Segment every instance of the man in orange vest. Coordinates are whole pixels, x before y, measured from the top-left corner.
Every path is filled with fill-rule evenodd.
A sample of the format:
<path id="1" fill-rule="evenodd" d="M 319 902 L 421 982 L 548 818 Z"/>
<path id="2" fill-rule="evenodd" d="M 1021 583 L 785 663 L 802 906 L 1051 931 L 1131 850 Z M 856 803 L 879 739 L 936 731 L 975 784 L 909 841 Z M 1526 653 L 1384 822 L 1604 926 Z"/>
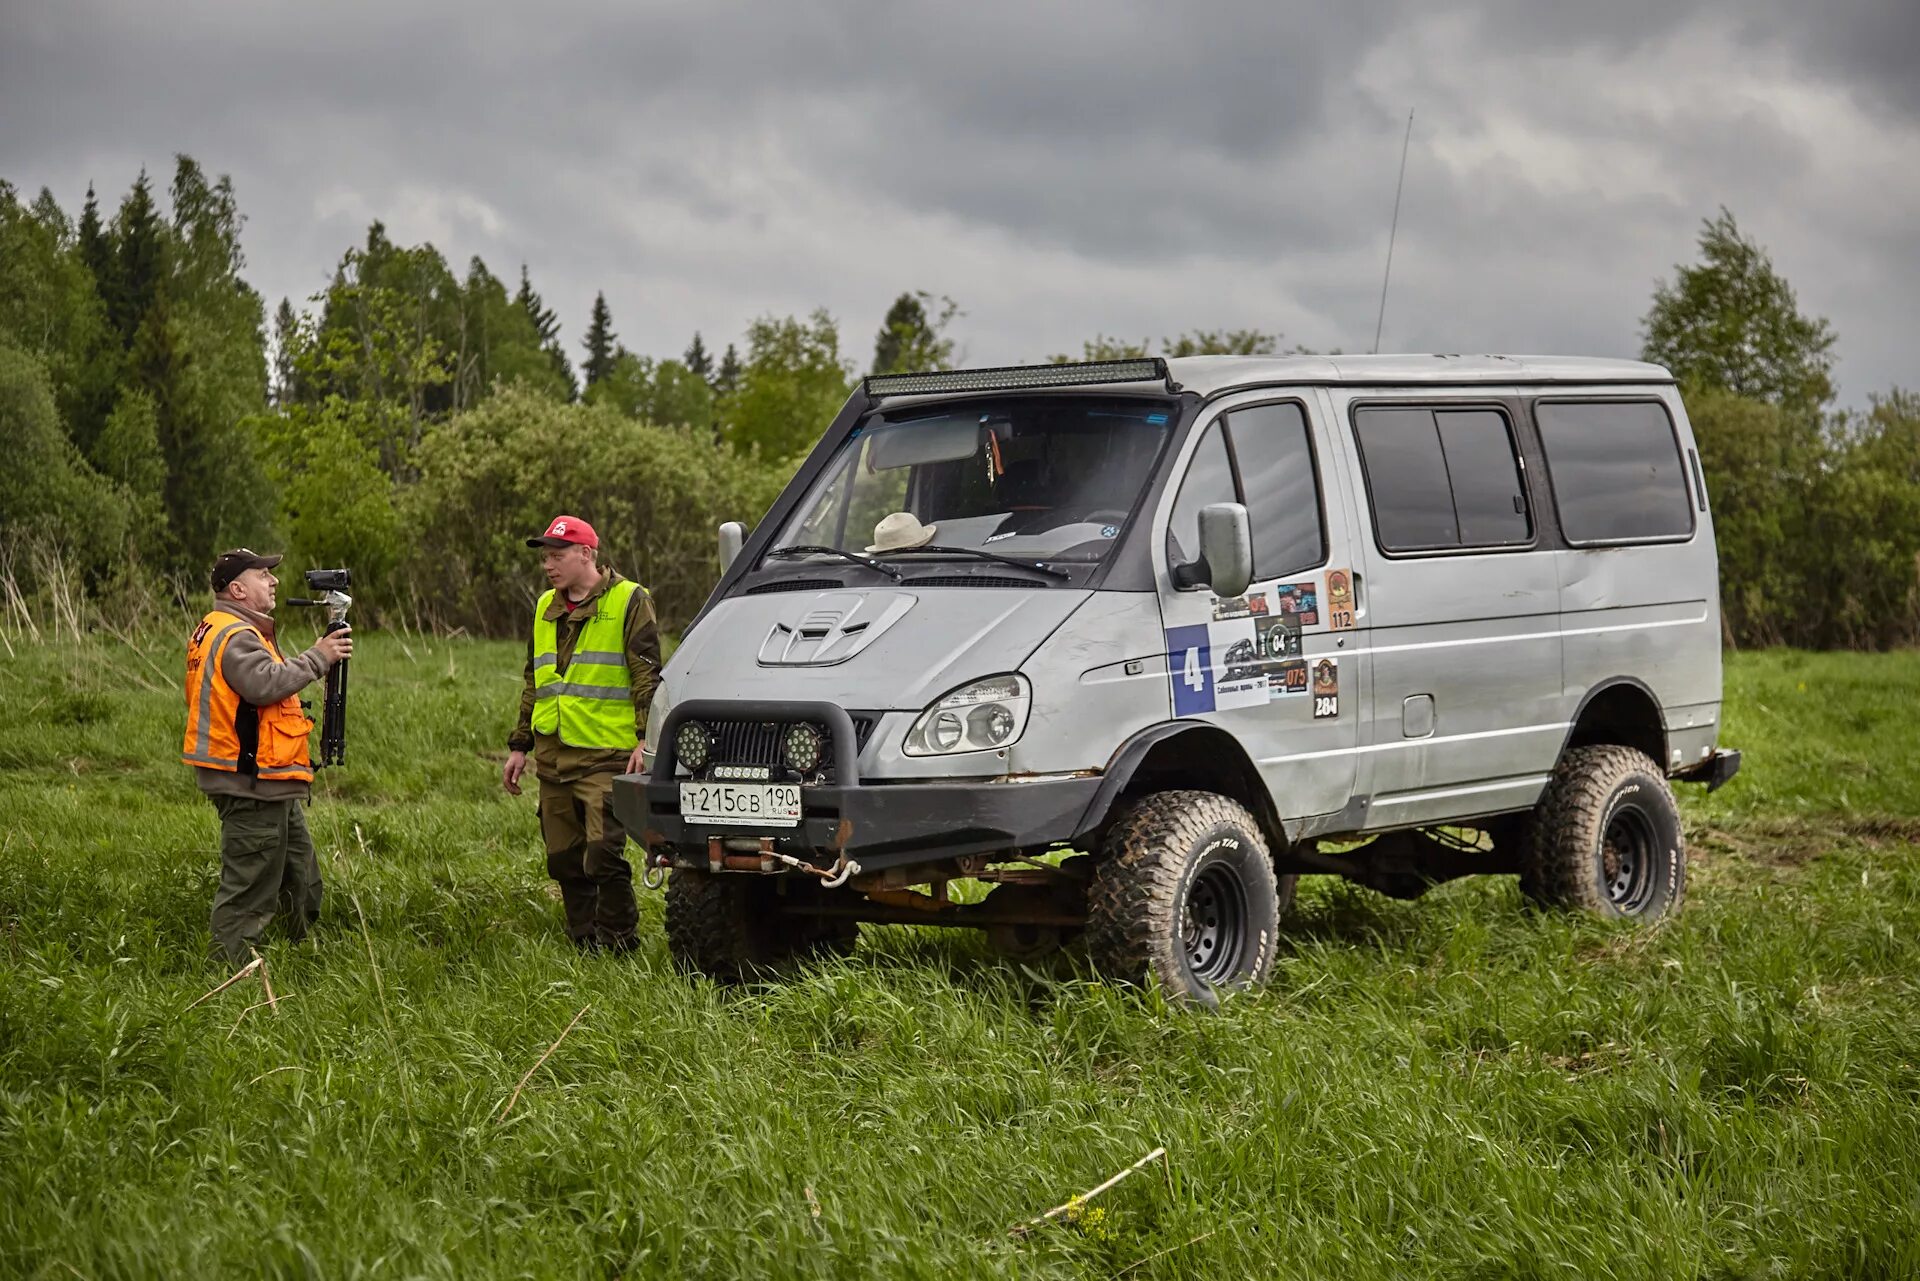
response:
<path id="1" fill-rule="evenodd" d="M 214 604 L 193 633 L 188 649 L 185 680 L 187 719 L 182 755 L 221 817 L 223 867 L 210 918 L 215 950 L 236 967 L 249 961 L 277 907 L 285 916 L 288 935 L 298 941 L 320 914 L 321 874 L 300 806 L 309 799 L 313 772 L 308 749 L 309 720 L 296 694 L 353 652 L 347 629 L 321 637 L 311 649 L 287 660 L 276 643 L 273 614 L 277 579 L 271 572 L 283 559 L 242 548 L 220 554 L 211 573 Z"/>

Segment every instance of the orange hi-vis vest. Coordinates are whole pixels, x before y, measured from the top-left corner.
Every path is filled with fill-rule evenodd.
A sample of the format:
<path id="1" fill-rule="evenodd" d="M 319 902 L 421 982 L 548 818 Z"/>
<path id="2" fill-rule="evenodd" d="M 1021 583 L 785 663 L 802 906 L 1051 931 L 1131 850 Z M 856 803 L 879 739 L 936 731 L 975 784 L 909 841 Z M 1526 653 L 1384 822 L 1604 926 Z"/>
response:
<path id="1" fill-rule="evenodd" d="M 187 714 L 182 760 L 187 765 L 252 775 L 262 780 L 313 781 L 307 738 L 313 724 L 294 693 L 269 706 L 257 708 L 245 703 L 226 681 L 220 665 L 226 648 L 236 634 L 244 630 L 258 635 L 277 661 L 285 661 L 276 646 L 251 623 L 234 614 L 216 609 L 205 616 L 192 635 L 187 654 L 185 687 Z"/>

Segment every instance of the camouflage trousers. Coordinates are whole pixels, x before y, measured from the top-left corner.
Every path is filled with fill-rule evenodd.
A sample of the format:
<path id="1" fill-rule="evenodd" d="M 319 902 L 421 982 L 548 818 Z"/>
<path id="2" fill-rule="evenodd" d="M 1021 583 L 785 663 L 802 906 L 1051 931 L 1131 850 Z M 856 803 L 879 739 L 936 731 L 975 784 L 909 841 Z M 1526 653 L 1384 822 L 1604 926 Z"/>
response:
<path id="1" fill-rule="evenodd" d="M 638 918 L 631 865 L 625 856 L 626 834 L 612 808 L 612 772 L 603 772 L 567 782 L 539 781 L 539 816 L 549 875 L 560 885 L 568 935 L 577 946 L 622 949 L 632 946 Z"/>
<path id="2" fill-rule="evenodd" d="M 218 795 L 210 797 L 221 819 L 221 874 L 211 913 L 210 927 L 215 952 L 236 967 L 248 962 L 276 913 L 282 917 L 287 936 L 298 941 L 320 917 L 323 887 L 315 851 L 302 813 L 304 802 L 294 799 L 270 801 Z"/>

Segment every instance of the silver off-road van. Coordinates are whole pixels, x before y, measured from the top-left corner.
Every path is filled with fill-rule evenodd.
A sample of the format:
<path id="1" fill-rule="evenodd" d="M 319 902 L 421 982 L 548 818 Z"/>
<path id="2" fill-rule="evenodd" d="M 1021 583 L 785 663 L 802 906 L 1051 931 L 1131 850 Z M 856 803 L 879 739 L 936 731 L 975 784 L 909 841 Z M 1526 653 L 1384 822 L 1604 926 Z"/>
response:
<path id="1" fill-rule="evenodd" d="M 665 917 L 675 959 L 698 972 L 733 978 L 801 956 L 851 948 L 861 921 L 978 927 L 1014 956 L 1034 957 L 1081 933 L 1097 967 L 1198 1001 L 1265 976 L 1298 875 L 1329 872 L 1403 898 L 1467 873 L 1513 874 L 1534 901 L 1645 921 L 1679 907 L 1687 869 L 1670 779 L 1725 783 L 1740 758 L 1717 748 L 1722 679 L 1715 547 L 1699 457 L 1671 375 L 1647 363 L 1537 357 L 1337 357 L 1151 359 L 867 378 L 743 547 L 739 526 L 722 527 L 723 578 L 666 669 L 649 722 L 650 771 L 615 783 L 615 808 L 654 869 L 670 868 Z M 986 896 L 953 893 L 954 881 L 993 882 Z"/>

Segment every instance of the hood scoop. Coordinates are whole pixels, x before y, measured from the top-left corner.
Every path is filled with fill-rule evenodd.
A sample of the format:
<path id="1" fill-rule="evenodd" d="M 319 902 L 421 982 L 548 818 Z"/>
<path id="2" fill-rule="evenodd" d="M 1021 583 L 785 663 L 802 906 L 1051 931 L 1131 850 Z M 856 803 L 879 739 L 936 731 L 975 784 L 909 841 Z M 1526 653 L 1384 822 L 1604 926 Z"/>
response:
<path id="1" fill-rule="evenodd" d="M 884 591 L 827 593 L 799 601 L 774 624 L 758 651 L 757 662 L 764 667 L 828 666 L 846 661 L 857 655 L 913 608 L 918 598 L 907 592 Z"/>

